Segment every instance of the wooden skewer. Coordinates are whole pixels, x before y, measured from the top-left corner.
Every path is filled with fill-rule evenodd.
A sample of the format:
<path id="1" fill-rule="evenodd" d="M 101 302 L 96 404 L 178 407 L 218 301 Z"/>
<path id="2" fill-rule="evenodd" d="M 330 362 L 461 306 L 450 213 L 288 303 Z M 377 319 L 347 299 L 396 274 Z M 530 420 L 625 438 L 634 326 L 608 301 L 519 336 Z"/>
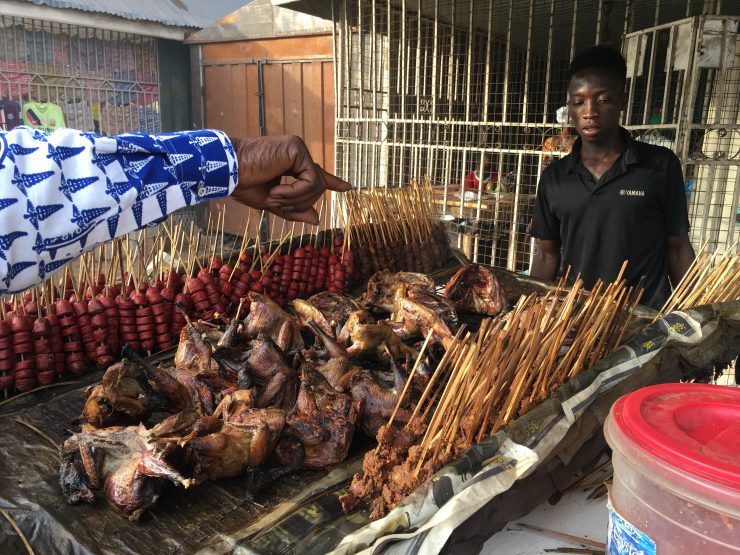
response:
<path id="1" fill-rule="evenodd" d="M 0 512 L 3 516 L 11 525 L 21 540 L 29 555 L 35 555 L 34 551 L 24 534 L 15 521 L 8 512 L 4 509 L 0 508 Z"/>
<path id="2" fill-rule="evenodd" d="M 428 382 L 415 407 L 410 420 L 412 420 L 417 416 L 423 404 L 440 375 L 446 366 L 447 362 L 456 350 L 459 342 L 465 330 L 466 326 L 464 323 L 458 331 L 453 340 L 451 348 L 447 349 L 437 366 L 432 376 Z"/>
<path id="3" fill-rule="evenodd" d="M 139 292 L 139 282 L 135 272 L 133 262 L 129 250 L 128 244 L 124 244 L 124 254 L 125 252 L 127 262 L 129 266 L 129 279 L 133 280 L 135 290 Z"/>
<path id="4" fill-rule="evenodd" d="M 389 426 L 393 423 L 397 412 L 401 405 L 403 400 L 416 372 L 430 340 L 433 335 L 433 331 L 431 329 L 428 333 L 414 364 L 413 368 L 409 374 L 407 381 L 390 418 L 389 419 Z"/>
<path id="5" fill-rule="evenodd" d="M 597 541 L 552 530 L 529 524 L 518 522 L 517 525 L 523 528 L 535 531 L 554 537 L 579 544 L 594 547 L 603 551 L 606 547 L 606 544 Z"/>
<path id="6" fill-rule="evenodd" d="M 283 245 L 291 236 L 289 233 L 288 235 L 284 236 L 280 242 L 275 248 L 271 254 L 269 258 L 263 267 L 263 272 L 267 272 L 271 266 L 275 258 L 280 251 Z"/>
<path id="7" fill-rule="evenodd" d="M 326 197 L 322 197 L 321 203 L 318 212 L 319 219 L 319 223 L 316 225 L 314 239 L 313 244 L 314 248 L 318 248 L 318 240 L 319 228 L 321 227 L 324 208 L 325 208 Z"/>
<path id="8" fill-rule="evenodd" d="M 247 247 L 248 243 L 248 237 L 249 227 L 251 216 L 251 209 L 248 214 L 247 221 L 242 238 L 242 240 L 237 259 L 234 263 L 234 267 L 229 277 L 229 281 L 232 281 L 234 274 L 240 263 L 241 258 Z"/>

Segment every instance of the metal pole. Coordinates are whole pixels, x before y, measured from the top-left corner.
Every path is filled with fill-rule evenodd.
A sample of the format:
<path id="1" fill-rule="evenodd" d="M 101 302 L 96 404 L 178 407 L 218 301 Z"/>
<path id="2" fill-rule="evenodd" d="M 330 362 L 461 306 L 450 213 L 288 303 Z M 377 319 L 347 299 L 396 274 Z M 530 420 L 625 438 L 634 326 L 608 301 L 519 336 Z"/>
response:
<path id="1" fill-rule="evenodd" d="M 542 123 L 545 124 L 548 120 L 548 115 L 550 91 L 551 70 L 552 64 L 553 40 L 553 36 L 554 4 L 554 0 L 550 0 L 550 12 L 548 38 L 547 67 L 546 65 L 545 85 L 544 96 L 543 114 Z"/>
<path id="2" fill-rule="evenodd" d="M 645 99 L 643 111 L 643 123 L 648 123 L 650 118 L 650 114 L 653 90 L 653 78 L 655 63 L 657 52 L 657 31 L 653 30 L 650 34 L 651 38 L 651 49 L 647 80 L 647 88 L 645 92 Z"/>
<path id="3" fill-rule="evenodd" d="M 510 74 L 510 61 L 511 55 L 512 33 L 513 5 L 513 0 L 509 0 L 508 19 L 507 33 L 506 54 L 504 73 L 504 92 L 502 104 L 502 122 L 506 123 L 508 120 L 507 112 L 509 100 L 508 98 L 509 92 Z M 551 4 L 555 1 L 551 0 Z"/>
<path id="4" fill-rule="evenodd" d="M 401 106 L 400 111 L 402 119 L 406 120 L 406 110 L 407 78 L 408 58 L 406 36 L 406 20 L 407 16 L 406 5 L 406 0 L 402 0 L 401 5 L 401 43 L 398 50 L 401 57 L 400 65 L 401 71 L 401 77 L 400 98 Z M 403 185 L 405 180 L 405 165 L 406 149 L 398 149 L 399 155 L 399 165 L 398 186 Z M 402 125 L 402 141 L 406 143 L 407 131 L 407 125 Z"/>
<path id="5" fill-rule="evenodd" d="M 595 41 L 596 44 L 600 44 L 602 36 L 603 31 L 602 26 L 603 20 L 604 4 L 604 0 L 599 0 L 597 14 L 596 36 Z"/>
<path id="6" fill-rule="evenodd" d="M 264 136 L 267 134 L 266 127 L 266 111 L 264 93 L 264 88 L 263 65 L 267 63 L 266 61 L 257 61 L 257 84 L 258 88 L 257 95 L 259 100 L 258 105 L 259 130 L 260 136 Z"/>
<path id="7" fill-rule="evenodd" d="M 676 34 L 677 26 L 672 26 L 669 31 L 669 43 L 666 55 L 666 74 L 662 104 L 661 117 L 660 123 L 674 123 L 666 121 L 668 108 L 669 96 L 670 95 L 673 69 L 673 64 L 675 55 L 676 41 Z M 672 120 L 677 121 L 675 114 Z"/>

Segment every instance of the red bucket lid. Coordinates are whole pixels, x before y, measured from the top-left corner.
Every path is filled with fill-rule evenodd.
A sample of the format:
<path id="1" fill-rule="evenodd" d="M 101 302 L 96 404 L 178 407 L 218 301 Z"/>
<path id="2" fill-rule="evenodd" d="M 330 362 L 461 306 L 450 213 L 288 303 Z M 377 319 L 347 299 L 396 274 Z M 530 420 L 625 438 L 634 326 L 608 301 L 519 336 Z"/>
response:
<path id="1" fill-rule="evenodd" d="M 740 492 L 740 388 L 702 384 L 673 383 L 645 387 L 622 397 L 615 403 L 613 410 L 614 419 L 620 431 L 638 446 L 657 459 L 681 471 Z"/>

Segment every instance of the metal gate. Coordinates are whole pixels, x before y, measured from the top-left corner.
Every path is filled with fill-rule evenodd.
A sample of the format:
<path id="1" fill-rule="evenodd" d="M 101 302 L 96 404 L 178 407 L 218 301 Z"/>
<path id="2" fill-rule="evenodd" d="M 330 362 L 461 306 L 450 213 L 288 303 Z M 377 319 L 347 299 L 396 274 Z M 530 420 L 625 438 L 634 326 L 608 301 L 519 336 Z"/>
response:
<path id="1" fill-rule="evenodd" d="M 632 103 L 623 123 L 636 134 L 657 141 L 670 130 L 687 177 L 694 179 L 691 199 L 692 239 L 697 247 L 706 237 L 714 247 L 732 243 L 737 196 L 736 135 L 738 94 L 732 83 L 738 81 L 736 63 L 712 67 L 693 62 L 707 47 L 699 28 L 714 32 L 712 25 L 722 25 L 726 50 L 735 37 L 730 18 L 718 18 L 701 14 L 740 14 L 739 2 L 705 2 L 701 0 L 531 0 L 524 2 L 509 0 L 341 0 L 335 4 L 337 97 L 336 160 L 338 174 L 360 187 L 398 187 L 417 179 L 429 178 L 434 186 L 434 203 L 458 243 L 474 261 L 524 272 L 530 266 L 533 243 L 527 232 L 540 173 L 551 158 L 564 155 L 567 149 L 551 145 L 568 144 L 567 130 L 556 122 L 556 110 L 565 104 L 567 63 L 575 52 L 598 43 L 629 47 L 636 40 L 642 47 L 640 73 L 630 80 Z M 660 67 L 668 45 L 663 35 L 678 28 L 671 52 L 688 48 L 687 67 Z M 660 97 L 664 117 L 655 125 L 654 101 L 646 102 L 647 98 Z M 475 184 L 474 171 L 486 185 L 465 188 L 466 176 Z M 655 53 L 644 47 L 654 34 L 657 38 Z M 661 71 L 672 79 L 658 82 Z"/>
<path id="2" fill-rule="evenodd" d="M 60 127 L 68 127 L 110 135 L 133 131 L 160 132 L 157 40 L 151 37 L 46 21 L 0 16 L 0 95 L 3 99 L 3 128 L 9 127 L 8 114 L 19 115 L 25 124 L 50 130 Z M 35 115 L 34 109 L 56 113 L 53 123 Z"/>
<path id="3" fill-rule="evenodd" d="M 690 236 L 695 248 L 705 244 L 711 250 L 733 246 L 740 233 L 740 221 L 738 217 L 738 196 L 740 192 L 740 125 L 740 49 L 738 45 L 738 17 L 699 16 L 627 34 L 623 43 L 623 52 L 628 62 L 628 81 L 629 99 L 624 122 L 636 138 L 668 147 L 675 151 L 682 163 L 688 200 L 691 227 Z"/>

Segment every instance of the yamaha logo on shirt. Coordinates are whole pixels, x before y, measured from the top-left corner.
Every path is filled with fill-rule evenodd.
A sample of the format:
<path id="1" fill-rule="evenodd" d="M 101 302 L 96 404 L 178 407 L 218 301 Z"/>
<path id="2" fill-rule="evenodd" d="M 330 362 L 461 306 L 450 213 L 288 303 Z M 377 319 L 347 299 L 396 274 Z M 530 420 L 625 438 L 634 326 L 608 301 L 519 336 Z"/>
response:
<path id="1" fill-rule="evenodd" d="M 643 190 L 624 189 L 620 189 L 619 193 L 621 197 L 622 196 L 635 196 L 644 197 L 645 195 L 645 191 Z"/>

